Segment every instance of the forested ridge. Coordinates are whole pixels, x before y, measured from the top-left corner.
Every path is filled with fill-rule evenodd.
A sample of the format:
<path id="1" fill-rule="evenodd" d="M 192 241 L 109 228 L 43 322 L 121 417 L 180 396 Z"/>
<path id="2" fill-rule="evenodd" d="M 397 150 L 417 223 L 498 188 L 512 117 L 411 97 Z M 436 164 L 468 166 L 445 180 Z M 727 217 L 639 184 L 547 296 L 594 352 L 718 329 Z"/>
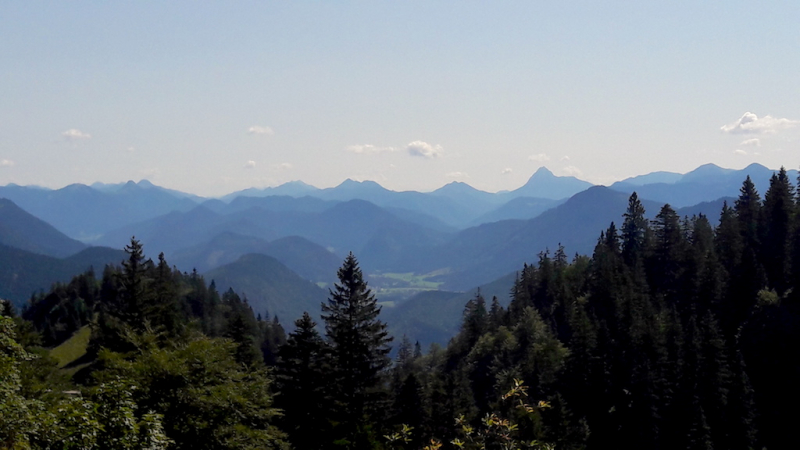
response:
<path id="1" fill-rule="evenodd" d="M 33 298 L 17 318 L 6 304 L 0 332 L 0 448 L 282 448 L 313 449 L 424 448 L 705 449 L 794 448 L 793 427 L 800 416 L 795 410 L 800 396 L 800 199 L 784 169 L 773 176 L 762 200 L 748 176 L 735 203 L 723 207 L 715 228 L 705 216 L 681 217 L 666 204 L 650 222 L 638 197 L 633 193 L 624 217 L 601 232 L 592 256 L 568 256 L 562 246 L 539 254 L 537 263 L 520 268 L 507 309 L 478 293 L 465 307 L 461 329 L 446 347 L 419 348 L 410 336 L 392 340 L 380 318 L 380 310 L 352 254 L 345 259 L 326 304 L 295 322 L 287 335 L 278 317 L 252 311 L 244 297 L 230 290 L 220 293 L 197 273 L 183 273 L 169 266 L 163 254 L 155 262 L 145 258 L 141 243 L 132 239 L 121 267 L 106 266 L 100 276 L 90 271 Z M 62 345 L 87 325 L 92 330 L 84 355 L 63 367 L 43 349 Z M 389 359 L 390 345 L 398 347 L 394 361 Z"/>

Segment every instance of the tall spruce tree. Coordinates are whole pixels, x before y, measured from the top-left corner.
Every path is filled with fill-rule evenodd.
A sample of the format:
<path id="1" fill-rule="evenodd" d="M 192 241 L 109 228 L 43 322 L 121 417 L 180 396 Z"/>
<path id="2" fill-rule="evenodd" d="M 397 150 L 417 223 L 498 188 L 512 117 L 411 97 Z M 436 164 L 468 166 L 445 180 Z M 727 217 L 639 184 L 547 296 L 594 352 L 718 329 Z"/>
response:
<path id="1" fill-rule="evenodd" d="M 391 363 L 388 355 L 392 338 L 388 335 L 386 324 L 378 319 L 381 308 L 377 305 L 377 301 L 364 280 L 362 272 L 354 255 L 350 252 L 337 274 L 339 281 L 330 292 L 328 303 L 322 305 L 322 315 L 332 352 L 332 364 L 337 386 L 334 396 L 340 422 L 338 433 L 350 449 L 372 448 L 373 419 L 382 397 L 381 386 L 384 373 Z"/>
<path id="2" fill-rule="evenodd" d="M 329 348 L 316 330 L 316 324 L 307 312 L 295 322 L 296 329 L 289 334 L 285 345 L 280 348 L 277 369 L 278 388 L 281 394 L 276 399 L 276 405 L 284 411 L 284 416 L 280 419 L 282 427 L 288 434 L 290 442 L 298 449 L 320 450 L 330 445 L 330 399 L 328 395 L 331 380 L 326 376 L 329 371 Z"/>
<path id="3" fill-rule="evenodd" d="M 624 216 L 624 221 L 621 229 L 622 237 L 622 252 L 623 258 L 627 265 L 636 273 L 642 269 L 642 261 L 644 252 L 646 245 L 646 238 L 648 226 L 648 221 L 644 216 L 645 210 L 635 191 L 630 197 L 628 207 Z"/>
<path id="4" fill-rule="evenodd" d="M 774 173 L 770 181 L 770 186 L 765 195 L 760 236 L 762 245 L 761 254 L 767 277 L 769 286 L 781 294 L 788 288 L 790 252 L 790 239 L 792 220 L 795 213 L 794 188 L 783 166 L 777 175 Z"/>

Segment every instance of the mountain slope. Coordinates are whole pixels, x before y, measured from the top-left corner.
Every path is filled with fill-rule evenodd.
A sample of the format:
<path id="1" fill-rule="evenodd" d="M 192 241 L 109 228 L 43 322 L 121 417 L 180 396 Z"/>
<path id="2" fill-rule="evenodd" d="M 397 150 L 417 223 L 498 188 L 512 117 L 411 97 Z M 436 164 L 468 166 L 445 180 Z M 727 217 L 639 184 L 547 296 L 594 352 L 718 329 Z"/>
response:
<path id="1" fill-rule="evenodd" d="M 559 244 L 564 245 L 568 253 L 590 254 L 601 231 L 607 228 L 612 221 L 620 225 L 628 200 L 628 195 L 597 186 L 575 195 L 562 205 L 544 212 L 536 218 L 525 221 L 509 220 L 488 224 L 462 231 L 452 240 L 426 254 L 420 263 L 423 272 L 447 268 L 452 273 L 442 278 L 445 283 L 444 288 L 458 290 L 494 279 L 506 273 L 517 270 L 525 263 L 535 263 L 538 254 L 546 249 L 555 251 Z M 643 203 L 650 217 L 654 216 L 662 205 L 644 200 Z"/>
<path id="2" fill-rule="evenodd" d="M 295 236 L 284 237 L 270 242 L 251 236 L 245 236 L 230 232 L 223 232 L 206 242 L 176 251 L 169 261 L 180 269 L 186 271 L 194 269 L 201 273 L 234 262 L 244 255 L 250 253 L 260 253 L 273 257 L 302 277 L 313 282 L 330 282 L 336 279 L 336 271 L 341 263 L 341 259 L 319 245 L 301 237 Z"/>
<path id="3" fill-rule="evenodd" d="M 54 282 L 67 282 L 73 277 L 93 267 L 99 275 L 106 264 L 119 264 L 126 256 L 123 251 L 102 247 L 91 247 L 67 258 L 61 259 L 34 253 L 0 244 L 0 298 L 8 299 L 19 308 L 29 299 L 32 293 L 49 289 Z"/>
<path id="4" fill-rule="evenodd" d="M 186 197 L 180 198 L 162 189 L 149 187 L 149 183 L 140 186 L 132 181 L 115 190 L 103 192 L 81 184 L 75 184 L 56 190 L 50 190 L 10 185 L 0 188 L 0 196 L 10 199 L 23 209 L 49 223 L 68 236 L 87 242 L 91 242 L 102 234 L 125 225 L 155 217 L 174 211 L 186 211 L 197 205 L 194 201 Z"/>
<path id="5" fill-rule="evenodd" d="M 510 293 L 514 283 L 516 272 L 505 275 L 495 280 L 462 292 L 436 291 L 428 291 L 420 293 L 392 308 L 384 308 L 381 314 L 389 326 L 389 332 L 398 339 L 404 335 L 413 341 L 419 341 L 425 348 L 433 342 L 444 345 L 458 332 L 466 303 L 475 297 L 479 289 L 486 302 L 487 309 L 491 306 L 492 297 L 496 296 L 501 305 L 506 306 L 510 303 Z"/>
<path id="6" fill-rule="evenodd" d="M 327 299 L 327 291 L 304 279 L 270 256 L 259 254 L 247 254 L 234 262 L 207 272 L 204 276 L 207 281 L 213 281 L 220 292 L 226 291 L 230 288 L 246 298 L 255 313 L 263 313 L 267 312 L 271 315 L 277 315 L 283 324 L 290 324 L 306 311 L 315 316 L 319 314 L 320 304 Z"/>
<path id="7" fill-rule="evenodd" d="M 497 222 L 502 220 L 517 219 L 525 220 L 533 218 L 539 215 L 545 211 L 561 204 L 565 201 L 531 197 L 517 197 L 509 201 L 495 209 L 473 220 L 472 225 L 475 226 L 485 223 Z"/>
<path id="8" fill-rule="evenodd" d="M 49 224 L 28 213 L 8 199 L 0 198 L 0 243 L 31 252 L 54 257 L 65 257 L 78 252 L 86 247 L 86 245 L 63 234 Z"/>

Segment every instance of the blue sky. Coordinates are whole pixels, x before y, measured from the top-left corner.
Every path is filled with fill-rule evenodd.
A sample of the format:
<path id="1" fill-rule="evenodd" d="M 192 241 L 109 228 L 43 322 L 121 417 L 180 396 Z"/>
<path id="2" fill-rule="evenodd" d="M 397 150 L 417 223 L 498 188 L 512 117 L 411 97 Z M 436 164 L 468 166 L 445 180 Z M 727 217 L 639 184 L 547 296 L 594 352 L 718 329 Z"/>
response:
<path id="1" fill-rule="evenodd" d="M 431 190 L 456 179 L 489 191 L 518 188 L 539 166 L 601 184 L 657 170 L 685 172 L 707 162 L 738 169 L 755 161 L 773 168 L 800 164 L 800 2 L 600 2 L 168 2 L 28 2 L 0 3 L 0 182 L 60 187 L 71 183 L 116 182 L 146 178 L 160 185 L 204 195 L 220 195 L 247 187 L 266 187 L 297 179 L 322 187 L 333 186 L 348 178 L 374 180 L 393 190 Z"/>

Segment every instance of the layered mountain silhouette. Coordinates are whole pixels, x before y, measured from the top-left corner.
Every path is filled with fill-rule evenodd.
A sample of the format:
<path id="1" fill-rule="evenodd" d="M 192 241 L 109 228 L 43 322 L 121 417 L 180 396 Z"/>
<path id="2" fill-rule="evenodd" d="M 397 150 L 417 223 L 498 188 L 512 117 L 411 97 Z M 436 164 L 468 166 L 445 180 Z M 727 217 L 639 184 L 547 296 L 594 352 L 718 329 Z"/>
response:
<path id="1" fill-rule="evenodd" d="M 88 246 L 63 234 L 51 225 L 27 212 L 8 199 L 0 198 L 0 243 L 34 253 L 60 258 L 75 254 Z"/>
<path id="2" fill-rule="evenodd" d="M 129 182 L 113 190 L 102 191 L 85 185 L 75 184 L 56 190 L 50 190 L 9 185 L 0 188 L 0 197 L 9 199 L 28 212 L 52 225 L 60 231 L 73 238 L 87 242 L 91 242 L 104 233 L 127 224 L 162 215 L 174 211 L 185 211 L 195 207 L 197 203 L 185 195 L 181 197 L 162 189 L 153 188 L 149 182 L 134 183 Z"/>
<path id="3" fill-rule="evenodd" d="M 336 279 L 336 271 L 343 260 L 319 245 L 299 236 L 289 236 L 269 242 L 256 237 L 240 235 L 232 232 L 223 232 L 206 242 L 176 251 L 169 259 L 169 263 L 184 271 L 196 270 L 201 273 L 236 261 L 246 254 L 257 253 L 271 256 L 305 279 L 317 283 L 330 283 Z"/>
<path id="4" fill-rule="evenodd" d="M 142 241 L 150 258 L 164 251 L 167 261 L 184 271 L 199 270 L 221 290 L 231 287 L 246 295 L 256 310 L 279 315 L 285 324 L 306 309 L 315 314 L 327 292 L 317 286 L 332 283 L 344 255 L 353 250 L 367 276 L 400 273 L 424 274 L 446 291 L 422 293 L 410 298 L 394 294 L 384 310 L 395 333 L 418 333 L 440 343 L 455 332 L 462 307 L 480 285 L 488 303 L 494 289 L 501 295 L 522 265 L 536 263 L 541 252 L 563 245 L 567 254 L 591 254 L 599 235 L 612 222 L 621 225 L 630 193 L 637 192 L 651 219 L 666 202 L 671 204 L 681 216 L 704 214 L 715 224 L 724 201 L 732 204 L 745 177 L 750 176 L 763 196 L 774 171 L 755 163 L 742 170 L 724 169 L 714 165 L 705 165 L 685 174 L 656 172 L 624 180 L 605 188 L 570 177 L 558 177 L 544 167 L 536 171 L 526 184 L 512 191 L 489 193 L 457 181 L 430 192 L 393 192 L 374 182 L 348 180 L 333 188 L 319 189 L 298 181 L 268 189 L 249 189 L 217 199 L 204 199 L 141 181 L 116 184 L 73 185 L 56 190 L 10 185 L 0 188 L 0 296 L 22 303 L 33 293 L 92 267 L 99 271 L 107 263 L 118 264 L 126 255 L 120 250 L 133 236 Z M 439 314 L 453 317 L 451 322 L 438 318 Z M 86 244 L 103 245 L 111 248 L 90 247 Z M 796 180 L 796 170 L 788 174 Z"/>

